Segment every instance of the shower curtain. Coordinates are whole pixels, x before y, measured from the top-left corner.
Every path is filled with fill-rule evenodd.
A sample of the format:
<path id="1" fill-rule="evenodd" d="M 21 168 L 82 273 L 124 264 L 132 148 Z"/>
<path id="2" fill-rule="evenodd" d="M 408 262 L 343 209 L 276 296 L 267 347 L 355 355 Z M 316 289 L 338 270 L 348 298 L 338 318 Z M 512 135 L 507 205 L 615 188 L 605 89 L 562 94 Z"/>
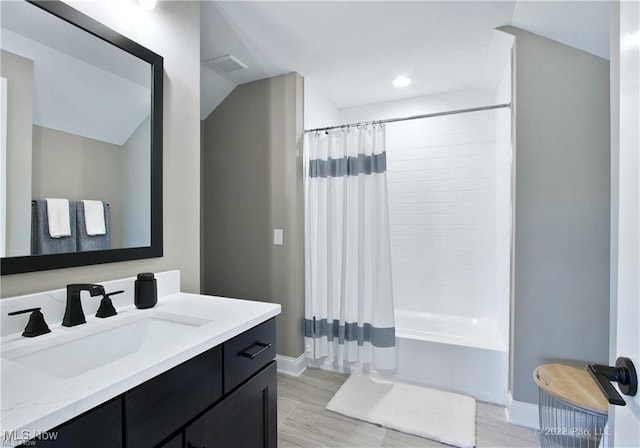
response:
<path id="1" fill-rule="evenodd" d="M 305 283 L 305 317 L 304 328 L 307 353 L 310 358 L 330 361 L 334 366 L 346 371 L 361 371 L 373 367 L 378 370 L 394 369 L 395 365 L 395 334 L 392 289 L 389 225 L 386 174 L 385 132 L 383 125 L 344 127 L 321 132 L 312 131 L 305 135 Z"/>

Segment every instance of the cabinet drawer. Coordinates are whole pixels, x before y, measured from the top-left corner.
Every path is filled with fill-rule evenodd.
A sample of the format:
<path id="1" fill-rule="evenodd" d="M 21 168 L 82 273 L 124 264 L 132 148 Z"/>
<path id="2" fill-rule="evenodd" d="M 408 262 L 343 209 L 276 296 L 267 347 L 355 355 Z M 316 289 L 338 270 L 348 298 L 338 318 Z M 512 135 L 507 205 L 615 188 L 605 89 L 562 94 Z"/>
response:
<path id="1" fill-rule="evenodd" d="M 155 446 L 205 409 L 222 396 L 222 360 L 221 347 L 218 346 L 146 382 L 125 394 L 125 417 L 127 446 L 138 448 Z"/>
<path id="2" fill-rule="evenodd" d="M 270 320 L 251 329 L 226 342 L 223 347 L 224 355 L 224 394 L 228 393 L 275 358 L 276 353 L 275 342 L 276 332 L 275 319 Z"/>

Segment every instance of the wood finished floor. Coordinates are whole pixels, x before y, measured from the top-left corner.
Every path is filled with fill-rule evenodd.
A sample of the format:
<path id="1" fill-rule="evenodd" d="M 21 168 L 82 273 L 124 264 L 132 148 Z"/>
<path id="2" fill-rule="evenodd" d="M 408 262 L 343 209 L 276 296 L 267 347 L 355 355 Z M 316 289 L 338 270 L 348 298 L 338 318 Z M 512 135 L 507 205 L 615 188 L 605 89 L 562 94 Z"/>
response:
<path id="1" fill-rule="evenodd" d="M 308 369 L 298 378 L 281 374 L 278 375 L 278 442 L 280 448 L 302 447 L 306 448 L 321 447 L 346 448 L 410 448 L 443 447 L 449 446 L 426 439 L 406 434 L 354 419 L 326 410 L 325 406 L 348 377 L 349 375 L 315 369 Z M 518 448 L 538 446 L 534 432 L 529 429 L 509 424 L 505 420 L 503 408 L 478 402 L 476 427 L 478 448 L 491 447 Z"/>

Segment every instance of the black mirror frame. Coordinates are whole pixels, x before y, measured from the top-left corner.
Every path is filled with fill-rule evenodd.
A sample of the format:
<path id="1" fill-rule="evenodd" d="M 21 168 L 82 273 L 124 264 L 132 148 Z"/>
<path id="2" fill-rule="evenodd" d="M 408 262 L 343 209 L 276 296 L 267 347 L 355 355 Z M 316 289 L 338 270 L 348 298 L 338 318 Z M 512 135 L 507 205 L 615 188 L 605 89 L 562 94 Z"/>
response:
<path id="1" fill-rule="evenodd" d="M 147 62 L 151 65 L 152 75 L 151 142 L 151 245 L 144 247 L 124 248 L 85 252 L 78 252 L 44 255 L 33 255 L 1 258 L 0 265 L 1 275 L 5 275 L 124 261 L 159 257 L 163 257 L 163 197 L 162 193 L 163 111 L 163 58 L 155 53 L 73 8 L 59 0 L 25 0 L 28 2 Z"/>

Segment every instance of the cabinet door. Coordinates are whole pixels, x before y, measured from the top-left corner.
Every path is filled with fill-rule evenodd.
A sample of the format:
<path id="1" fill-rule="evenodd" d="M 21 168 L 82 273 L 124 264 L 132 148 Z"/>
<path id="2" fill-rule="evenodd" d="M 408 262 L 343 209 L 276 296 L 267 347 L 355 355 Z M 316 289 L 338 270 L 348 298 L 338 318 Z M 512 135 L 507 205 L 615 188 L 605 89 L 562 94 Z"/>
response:
<path id="1" fill-rule="evenodd" d="M 218 447 L 267 448 L 275 448 L 277 444 L 277 397 L 276 393 L 277 381 L 276 364 L 274 360 L 270 364 L 217 405 L 188 427 L 185 432 L 187 448 L 214 448 Z"/>
<path id="2" fill-rule="evenodd" d="M 46 433 L 39 439 L 34 439 L 28 442 L 25 446 L 34 446 L 39 448 L 50 447 L 79 448 L 119 448 L 123 446 L 122 433 L 122 399 L 118 397 L 85 413 L 70 421 Z"/>
<path id="3" fill-rule="evenodd" d="M 218 346 L 146 382 L 124 394 L 125 402 L 126 446 L 130 448 L 149 448 L 155 446 L 178 430 L 210 406 L 222 396 L 222 360 L 221 347 Z"/>
<path id="4" fill-rule="evenodd" d="M 180 433 L 171 439 L 159 445 L 157 448 L 183 448 L 183 433 Z"/>

